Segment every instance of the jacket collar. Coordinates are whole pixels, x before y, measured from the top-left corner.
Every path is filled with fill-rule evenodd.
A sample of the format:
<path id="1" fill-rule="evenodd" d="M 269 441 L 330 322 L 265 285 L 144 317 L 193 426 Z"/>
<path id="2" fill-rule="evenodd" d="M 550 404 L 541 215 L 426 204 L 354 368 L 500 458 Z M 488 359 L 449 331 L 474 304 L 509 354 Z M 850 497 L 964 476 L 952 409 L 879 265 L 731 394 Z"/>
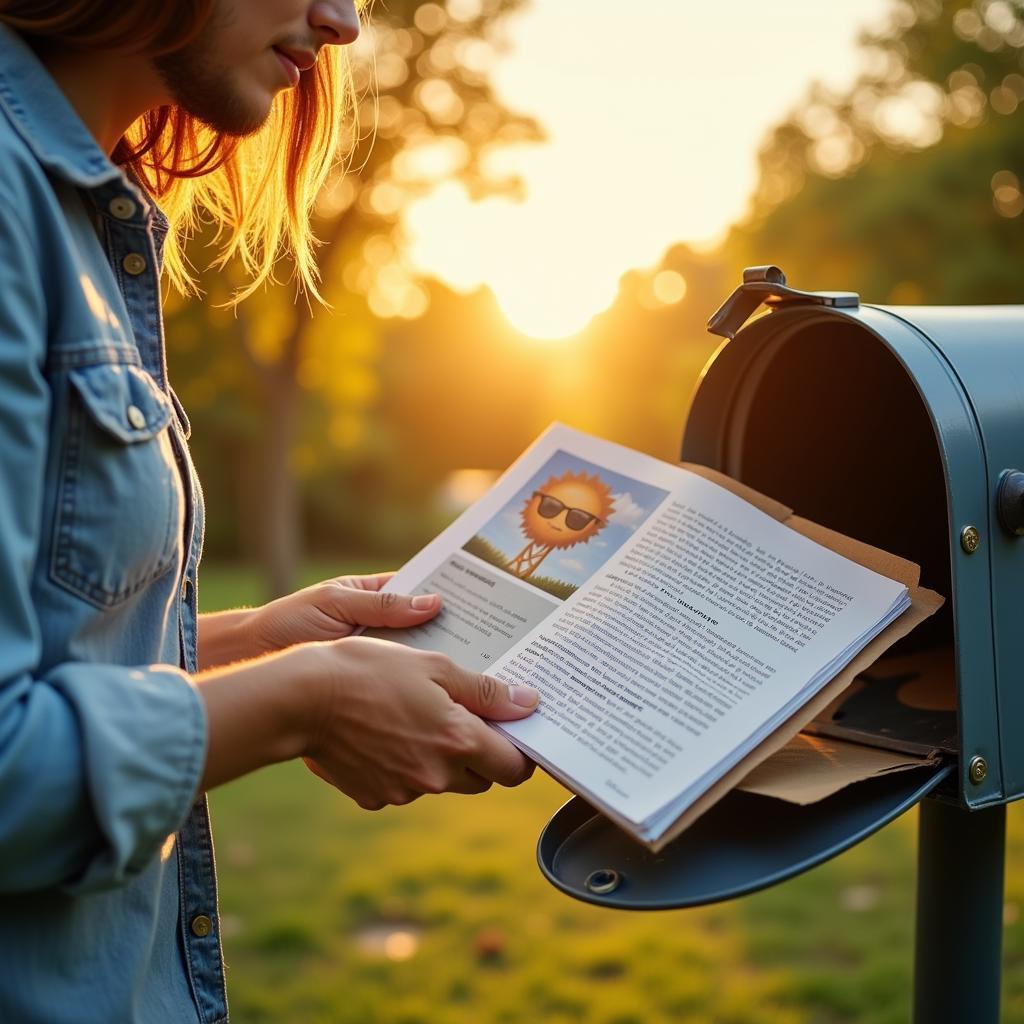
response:
<path id="1" fill-rule="evenodd" d="M 82 188 L 92 188 L 123 179 L 122 173 L 102 151 L 64 94 L 35 54 L 20 36 L 5 25 L 0 24 L 0 104 L 16 130 L 41 164 L 51 172 Z"/>

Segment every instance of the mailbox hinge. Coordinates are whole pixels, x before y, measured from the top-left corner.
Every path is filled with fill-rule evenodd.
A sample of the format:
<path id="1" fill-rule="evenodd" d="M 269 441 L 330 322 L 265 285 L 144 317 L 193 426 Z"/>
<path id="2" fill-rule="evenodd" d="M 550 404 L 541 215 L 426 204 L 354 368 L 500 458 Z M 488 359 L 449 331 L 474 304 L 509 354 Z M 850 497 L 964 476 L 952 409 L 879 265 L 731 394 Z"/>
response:
<path id="1" fill-rule="evenodd" d="M 743 282 L 708 321 L 708 331 L 731 340 L 762 303 L 774 309 L 780 306 L 794 304 L 812 304 L 836 308 L 855 308 L 859 306 L 859 294 L 851 292 L 811 292 L 798 290 L 787 286 L 784 272 L 776 266 L 758 266 L 747 268 L 743 271 Z"/>

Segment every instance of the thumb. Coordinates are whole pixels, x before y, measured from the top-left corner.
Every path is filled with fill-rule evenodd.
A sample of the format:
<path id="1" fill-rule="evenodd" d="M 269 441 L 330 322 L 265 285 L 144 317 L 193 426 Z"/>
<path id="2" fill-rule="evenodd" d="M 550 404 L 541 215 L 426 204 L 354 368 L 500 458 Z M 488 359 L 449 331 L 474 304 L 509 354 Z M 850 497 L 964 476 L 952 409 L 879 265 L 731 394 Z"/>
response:
<path id="1" fill-rule="evenodd" d="M 540 701 L 540 693 L 534 687 L 520 684 L 508 685 L 493 677 L 484 674 L 468 672 L 451 662 L 444 669 L 432 678 L 443 688 L 455 702 L 482 718 L 500 721 L 504 721 L 524 718 L 534 711 Z"/>
<path id="2" fill-rule="evenodd" d="M 436 594 L 405 595 L 389 592 L 369 591 L 339 586 L 339 614 L 352 625 L 363 626 L 401 628 L 420 624 L 434 617 L 441 610 L 441 598 Z"/>

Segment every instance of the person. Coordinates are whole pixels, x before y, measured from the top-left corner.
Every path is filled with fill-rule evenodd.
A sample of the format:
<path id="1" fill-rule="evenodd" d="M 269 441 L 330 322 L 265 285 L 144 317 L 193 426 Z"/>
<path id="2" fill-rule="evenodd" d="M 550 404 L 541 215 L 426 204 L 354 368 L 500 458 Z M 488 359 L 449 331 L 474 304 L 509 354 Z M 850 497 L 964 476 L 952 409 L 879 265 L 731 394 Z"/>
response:
<path id="1" fill-rule="evenodd" d="M 269 764 L 303 756 L 316 774 L 369 810 L 444 791 L 471 793 L 524 781 L 532 765 L 483 720 L 522 718 L 537 705 L 536 691 L 465 671 L 438 655 L 350 634 L 360 625 L 409 627 L 438 613 L 439 597 L 381 594 L 387 576 L 332 580 L 252 610 L 197 614 L 203 504 L 186 445 L 189 423 L 167 379 L 160 311 L 160 277 L 188 286 L 182 238 L 206 215 L 222 222 L 227 256 L 239 256 L 258 285 L 284 249 L 291 251 L 300 281 L 316 292 L 307 212 L 329 166 L 344 111 L 344 49 L 360 32 L 353 0 L 76 0 L 0 0 L 0 961 L 0 1020 L 14 1024 L 225 1021 L 227 1012 L 206 790 Z"/>

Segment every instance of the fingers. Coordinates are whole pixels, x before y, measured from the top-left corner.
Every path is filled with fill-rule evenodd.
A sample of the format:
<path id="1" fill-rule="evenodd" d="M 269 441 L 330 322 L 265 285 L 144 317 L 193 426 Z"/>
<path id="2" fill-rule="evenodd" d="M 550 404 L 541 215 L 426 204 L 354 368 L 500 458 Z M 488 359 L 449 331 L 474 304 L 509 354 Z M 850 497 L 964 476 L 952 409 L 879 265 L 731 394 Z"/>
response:
<path id="1" fill-rule="evenodd" d="M 363 809 L 379 810 L 386 806 L 406 805 L 429 791 L 425 787 L 413 785 L 400 786 L 393 784 L 388 800 L 374 792 L 372 786 L 365 787 L 365 792 L 358 791 L 350 794 Z M 492 788 L 493 781 L 464 766 L 449 778 L 441 791 L 460 794 L 473 795 L 486 792 Z M 313 759 L 305 758 L 304 760 L 309 770 L 323 781 L 331 785 L 335 785 L 335 781 L 326 770 Z M 533 766 L 531 764 L 526 778 L 531 774 Z"/>
<path id="2" fill-rule="evenodd" d="M 482 793 L 492 782 L 515 787 L 530 776 L 533 767 L 523 754 L 484 719 L 518 719 L 532 712 L 540 696 L 531 686 L 510 688 L 493 677 L 464 671 L 443 655 L 416 650 L 381 640 L 355 637 L 309 649 L 319 657 L 331 659 L 330 691 L 337 698 L 324 705 L 329 709 L 306 753 L 314 758 L 309 768 L 368 809 L 407 803 L 425 793 Z M 370 606 L 361 617 L 364 622 L 386 621 L 392 617 L 387 606 L 375 617 Z M 380 604 L 381 594 L 352 591 L 352 596 Z M 387 604 L 393 605 L 400 599 L 387 595 Z"/>
<path id="3" fill-rule="evenodd" d="M 315 775 L 324 781 L 330 783 L 331 781 L 328 775 L 314 759 L 307 757 L 303 759 L 308 769 Z"/>
<path id="4" fill-rule="evenodd" d="M 517 748 L 498 732 L 480 722 L 482 730 L 476 750 L 466 758 L 467 767 L 482 778 L 493 780 L 500 785 L 511 786 L 521 784 L 534 773 L 534 764 Z"/>
<path id="5" fill-rule="evenodd" d="M 399 628 L 418 625 L 432 618 L 441 610 L 441 599 L 437 594 L 403 595 L 371 589 L 361 589 L 348 586 L 338 581 L 331 581 L 334 585 L 332 596 L 337 602 L 336 616 L 354 626 L 365 626 Z"/>
<path id="6" fill-rule="evenodd" d="M 396 574 L 392 571 L 374 574 L 354 576 L 348 575 L 337 577 L 330 581 L 348 589 L 352 589 L 372 591 L 380 591 Z"/>
<path id="7" fill-rule="evenodd" d="M 463 794 L 476 794 L 487 792 L 493 785 L 492 781 L 467 768 L 457 777 L 451 781 L 448 791 Z"/>
<path id="8" fill-rule="evenodd" d="M 535 688 L 518 684 L 510 685 L 485 674 L 468 672 L 446 658 L 437 658 L 433 678 L 454 701 L 473 714 L 464 719 L 470 742 L 466 762 L 468 767 L 484 778 L 508 787 L 517 786 L 531 776 L 534 766 L 511 742 L 482 720 L 506 721 L 523 718 L 534 712 L 541 696 Z"/>
<path id="9" fill-rule="evenodd" d="M 482 718 L 498 721 L 522 719 L 534 711 L 539 702 L 540 694 L 534 687 L 517 684 L 509 685 L 488 675 L 466 671 L 445 658 L 439 658 L 432 678 L 449 694 L 453 700 Z"/>
<path id="10" fill-rule="evenodd" d="M 455 781 L 458 782 L 459 773 L 468 770 L 483 779 L 507 786 L 520 785 L 534 772 L 534 765 L 500 732 L 463 708 L 454 708 L 446 728 L 445 757 L 456 765 L 462 765 L 455 771 Z M 474 792 L 454 786 L 451 775 L 444 788 L 453 788 L 458 793 Z"/>

